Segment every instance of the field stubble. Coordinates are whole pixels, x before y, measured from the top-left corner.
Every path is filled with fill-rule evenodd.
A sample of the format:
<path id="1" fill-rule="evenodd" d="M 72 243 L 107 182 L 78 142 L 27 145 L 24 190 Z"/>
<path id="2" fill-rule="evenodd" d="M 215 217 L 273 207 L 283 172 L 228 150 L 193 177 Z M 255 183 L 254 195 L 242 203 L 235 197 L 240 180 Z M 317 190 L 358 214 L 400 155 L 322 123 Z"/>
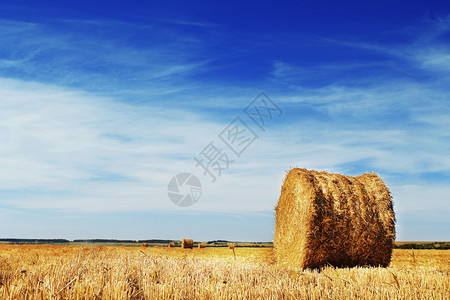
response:
<path id="1" fill-rule="evenodd" d="M 91 247 L 74 246 L 0 245 L 0 298 L 5 299 L 254 299 L 345 299 L 351 298 L 390 299 L 448 299 L 449 292 L 450 250 L 394 250 L 392 262 L 388 268 L 335 268 L 331 266 L 314 270 L 287 269 L 277 267 L 273 259 L 273 249 L 261 248 L 207 248 L 201 249 L 157 248 Z"/>

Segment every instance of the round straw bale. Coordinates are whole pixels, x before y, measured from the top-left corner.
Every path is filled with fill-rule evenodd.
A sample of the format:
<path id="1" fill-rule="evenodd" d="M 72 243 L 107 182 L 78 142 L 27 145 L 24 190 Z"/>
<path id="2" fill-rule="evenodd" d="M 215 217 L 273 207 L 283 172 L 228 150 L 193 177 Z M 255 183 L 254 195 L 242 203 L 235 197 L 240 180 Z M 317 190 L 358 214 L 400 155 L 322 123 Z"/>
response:
<path id="1" fill-rule="evenodd" d="M 205 244 L 201 243 L 199 243 L 198 246 L 198 248 L 205 248 Z"/>
<path id="2" fill-rule="evenodd" d="M 148 243 L 144 242 L 143 244 L 142 242 L 142 247 L 148 247 Z"/>
<path id="3" fill-rule="evenodd" d="M 228 244 L 229 249 L 234 249 L 235 247 L 235 245 L 233 244 Z"/>
<path id="4" fill-rule="evenodd" d="M 193 247 L 193 240 L 191 239 L 183 239 L 182 242 L 182 248 L 188 249 L 186 248 L 192 249 Z"/>
<path id="5" fill-rule="evenodd" d="M 336 266 L 381 266 L 385 267 L 389 265 L 395 238 L 395 216 L 390 192 L 380 177 L 373 173 L 354 177 L 324 172 L 295 168 L 288 172 L 283 184 L 280 197 L 276 209 L 276 227 L 274 239 L 274 244 L 277 262 L 282 265 L 305 268 L 314 268 L 329 264 Z"/>
<path id="6" fill-rule="evenodd" d="M 175 245 L 175 243 L 174 242 L 170 242 L 168 245 L 168 247 L 174 247 Z"/>

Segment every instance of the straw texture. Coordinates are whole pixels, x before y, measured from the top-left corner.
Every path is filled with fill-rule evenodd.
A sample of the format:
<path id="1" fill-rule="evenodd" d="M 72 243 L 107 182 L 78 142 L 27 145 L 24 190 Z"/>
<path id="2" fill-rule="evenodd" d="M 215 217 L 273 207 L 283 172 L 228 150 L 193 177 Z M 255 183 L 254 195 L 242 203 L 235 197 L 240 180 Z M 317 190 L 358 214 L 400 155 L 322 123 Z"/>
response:
<path id="1" fill-rule="evenodd" d="M 274 239 L 274 243 L 277 262 L 282 265 L 304 268 L 314 268 L 329 264 L 336 266 L 389 266 L 395 238 L 395 216 L 390 192 L 382 180 L 375 173 L 365 174 L 356 177 L 296 168 L 288 172 L 281 190 L 281 195 L 276 208 L 276 229 Z"/>
<path id="2" fill-rule="evenodd" d="M 182 242 L 182 248 L 187 248 L 192 249 L 193 247 L 193 240 L 191 239 L 183 239 Z"/>

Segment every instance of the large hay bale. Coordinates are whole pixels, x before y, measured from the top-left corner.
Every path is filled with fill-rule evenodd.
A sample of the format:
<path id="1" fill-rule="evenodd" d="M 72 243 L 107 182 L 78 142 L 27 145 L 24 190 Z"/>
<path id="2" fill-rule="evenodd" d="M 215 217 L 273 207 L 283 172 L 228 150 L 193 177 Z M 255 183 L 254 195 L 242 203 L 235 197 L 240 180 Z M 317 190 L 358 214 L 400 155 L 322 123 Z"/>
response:
<path id="1" fill-rule="evenodd" d="M 324 172 L 295 168 L 288 172 L 281 190 L 281 195 L 276 208 L 276 229 L 274 239 L 274 244 L 277 262 L 282 265 L 305 268 L 312 268 L 330 264 L 334 266 L 381 266 L 385 267 L 389 265 L 395 238 L 395 216 L 390 192 L 382 180 L 375 173 L 362 175 L 354 177 Z"/>
<path id="2" fill-rule="evenodd" d="M 183 239 L 182 242 L 182 248 L 189 249 L 187 248 L 192 249 L 193 247 L 193 240 L 191 239 Z"/>

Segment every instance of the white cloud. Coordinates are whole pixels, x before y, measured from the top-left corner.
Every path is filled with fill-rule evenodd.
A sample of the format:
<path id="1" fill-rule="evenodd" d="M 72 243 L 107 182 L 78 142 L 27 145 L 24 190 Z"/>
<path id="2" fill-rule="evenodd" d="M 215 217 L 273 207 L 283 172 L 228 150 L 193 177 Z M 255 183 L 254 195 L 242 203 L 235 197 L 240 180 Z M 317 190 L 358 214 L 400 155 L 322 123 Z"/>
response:
<path id="1" fill-rule="evenodd" d="M 431 52 L 420 56 L 420 60 L 422 63 L 423 68 L 441 72 L 449 72 L 450 70 L 450 50 L 446 50 L 448 51 Z"/>
<path id="2" fill-rule="evenodd" d="M 9 204 L 25 207 L 67 208 L 92 209 L 118 209 L 128 205 L 131 209 L 148 208 L 167 208 L 167 196 L 164 195 L 168 180 L 176 173 L 193 166 L 193 161 L 185 159 L 198 152 L 203 136 L 212 135 L 220 129 L 219 125 L 198 121 L 199 117 L 191 113 L 174 109 L 161 109 L 149 107 L 128 105 L 114 100 L 76 91 L 51 86 L 8 79 L 0 79 L 1 92 L 0 101 L 0 134 L 2 141 L 0 148 L 0 189 L 5 190 L 15 190 L 19 195 L 21 191 L 36 190 L 37 195 L 27 195 L 21 199 L 15 199 Z"/>
<path id="3" fill-rule="evenodd" d="M 157 29 L 130 23 L 117 22 L 111 20 L 103 22 L 87 20 L 59 20 L 57 26 L 53 26 L 0 19 L 0 44 L 10 45 L 0 53 L 1 75 L 19 74 L 19 78 L 53 83 L 58 85 L 82 87 L 91 90 L 115 90 L 116 92 L 130 90 L 137 86 L 142 90 L 145 86 L 149 91 L 166 93 L 170 90 L 186 89 L 181 86 L 184 78 L 202 71 L 210 61 L 195 55 L 202 42 L 195 38 L 178 34 L 175 30 L 159 25 Z M 130 42 L 136 34 L 140 35 L 145 46 L 136 45 Z"/>

